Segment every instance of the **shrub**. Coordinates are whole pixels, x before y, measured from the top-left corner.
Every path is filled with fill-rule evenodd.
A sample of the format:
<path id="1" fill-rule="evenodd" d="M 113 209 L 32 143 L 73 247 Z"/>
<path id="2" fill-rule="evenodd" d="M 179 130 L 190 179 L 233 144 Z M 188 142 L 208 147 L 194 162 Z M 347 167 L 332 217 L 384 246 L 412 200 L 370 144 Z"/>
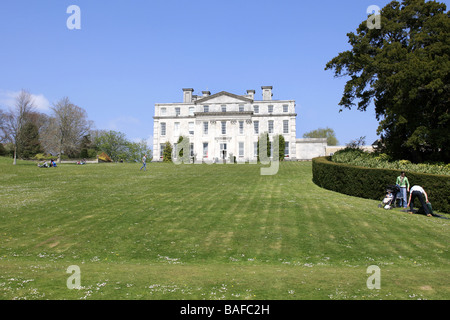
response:
<path id="1" fill-rule="evenodd" d="M 1 142 L 0 145 L 0 156 L 5 156 L 9 153 L 8 152 L 5 148 Z"/>
<path id="2" fill-rule="evenodd" d="M 171 143 L 168 140 L 165 144 L 163 154 L 163 162 L 172 162 L 172 151 L 173 151 Z"/>
<path id="3" fill-rule="evenodd" d="M 319 157 L 312 160 L 313 182 L 318 186 L 341 193 L 353 196 L 377 200 L 381 200 L 385 195 L 387 185 L 395 184 L 396 178 L 402 170 L 378 168 L 370 168 L 334 162 L 330 161 L 330 157 Z M 433 205 L 433 209 L 443 212 L 450 213 L 450 176 L 411 172 L 407 172 L 407 176 L 411 185 L 419 185 L 423 187 L 427 193 L 430 201 Z"/>
<path id="4" fill-rule="evenodd" d="M 399 169 L 409 172 L 427 173 L 441 175 L 450 175 L 450 169 L 448 165 L 442 163 L 412 164 L 409 160 L 389 161 L 388 155 L 371 153 L 358 149 L 346 148 L 335 153 L 331 158 L 333 162 L 339 163 L 343 163 L 371 168 Z"/>
<path id="5" fill-rule="evenodd" d="M 39 153 L 34 156 L 34 159 L 39 161 L 55 159 L 56 157 L 53 156 L 49 154 Z"/>
<path id="6" fill-rule="evenodd" d="M 95 159 L 97 155 L 97 151 L 94 149 L 88 149 L 88 154 L 87 158 L 90 159 Z"/>

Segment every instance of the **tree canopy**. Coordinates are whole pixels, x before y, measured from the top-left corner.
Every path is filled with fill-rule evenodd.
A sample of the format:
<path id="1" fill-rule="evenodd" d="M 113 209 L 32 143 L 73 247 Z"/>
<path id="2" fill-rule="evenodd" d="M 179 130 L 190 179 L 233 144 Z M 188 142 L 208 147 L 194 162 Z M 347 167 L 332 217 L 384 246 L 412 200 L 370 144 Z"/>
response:
<path id="1" fill-rule="evenodd" d="M 336 135 L 333 129 L 326 127 L 328 128 L 320 128 L 303 134 L 303 138 L 326 138 L 327 140 L 327 144 L 330 146 L 336 146 L 338 143 L 338 139 L 337 141 Z"/>
<path id="2" fill-rule="evenodd" d="M 347 34 L 351 49 L 340 53 L 326 64 L 325 70 L 333 69 L 336 78 L 345 76 L 350 78 L 346 83 L 340 105 L 341 111 L 345 108 L 350 109 L 356 105 L 358 110 L 365 111 L 370 104 L 374 102 L 376 118 L 379 122 L 378 134 L 381 134 L 385 151 L 394 158 L 410 159 L 417 162 L 427 160 L 450 161 L 450 116 L 449 112 L 450 68 L 450 18 L 445 4 L 433 1 L 415 0 L 391 1 L 380 12 L 381 28 L 370 28 L 364 20 L 355 31 Z"/>

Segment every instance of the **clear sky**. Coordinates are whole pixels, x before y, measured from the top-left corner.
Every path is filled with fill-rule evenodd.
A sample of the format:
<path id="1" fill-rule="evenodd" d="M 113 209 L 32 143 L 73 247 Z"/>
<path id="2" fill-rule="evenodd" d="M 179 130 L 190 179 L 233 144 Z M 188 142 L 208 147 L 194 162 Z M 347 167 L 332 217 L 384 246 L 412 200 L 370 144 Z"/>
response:
<path id="1" fill-rule="evenodd" d="M 207 89 L 213 93 L 227 91 L 236 94 L 246 94 L 246 89 L 256 89 L 256 99 L 261 99 L 261 86 L 273 85 L 273 99 L 295 99 L 297 104 L 297 137 L 302 137 L 305 132 L 322 127 L 333 128 L 341 145 L 364 135 L 368 144 L 377 139 L 376 130 L 378 125 L 372 108 L 364 112 L 349 109 L 339 113 L 339 103 L 346 79 L 334 79 L 332 71 L 324 71 L 325 64 L 340 52 L 349 49 L 346 33 L 355 30 L 362 21 L 367 19 L 367 8 L 371 5 L 384 6 L 391 1 L 381 0 L 306 1 L 296 0 L 132 0 L 127 1 L 59 0 L 47 0 L 33 1 L 16 0 L 0 2 L 0 106 L 4 108 L 11 104 L 15 94 L 25 88 L 34 95 L 40 110 L 48 113 L 50 105 L 65 96 L 87 111 L 89 119 L 94 121 L 97 129 L 109 129 L 124 132 L 130 140 L 152 137 L 153 130 L 154 103 L 182 102 L 182 88 L 194 88 L 196 95 Z M 69 30 L 65 22 L 72 15 L 66 12 L 68 7 L 74 4 L 81 8 L 81 30 Z"/>

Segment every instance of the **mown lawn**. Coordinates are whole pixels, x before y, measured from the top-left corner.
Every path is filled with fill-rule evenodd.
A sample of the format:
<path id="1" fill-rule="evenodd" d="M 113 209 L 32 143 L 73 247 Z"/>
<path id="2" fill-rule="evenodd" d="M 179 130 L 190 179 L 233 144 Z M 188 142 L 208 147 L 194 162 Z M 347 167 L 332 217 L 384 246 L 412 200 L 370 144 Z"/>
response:
<path id="1" fill-rule="evenodd" d="M 147 172 L 139 171 L 140 164 L 115 164 L 61 165 L 57 168 L 39 169 L 34 163 L 22 162 L 13 167 L 11 159 L 0 158 L 0 299 L 302 299 L 450 299 L 449 220 L 406 214 L 396 209 L 388 211 L 378 208 L 378 201 L 356 198 L 321 189 L 312 183 L 310 162 L 283 162 L 277 175 L 261 177 L 259 165 L 178 165 L 149 163 Z M 381 289 L 367 289 L 367 267 L 377 265 L 381 271 Z M 81 289 L 68 289 L 66 283 L 70 275 L 65 270 L 72 265 L 79 266 L 81 273 Z"/>

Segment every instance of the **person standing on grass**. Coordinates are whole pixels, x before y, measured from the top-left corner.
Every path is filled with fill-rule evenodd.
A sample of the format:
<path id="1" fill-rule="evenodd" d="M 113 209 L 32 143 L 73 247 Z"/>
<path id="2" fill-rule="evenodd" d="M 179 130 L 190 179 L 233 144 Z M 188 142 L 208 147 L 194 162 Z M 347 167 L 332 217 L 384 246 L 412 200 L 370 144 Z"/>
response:
<path id="1" fill-rule="evenodd" d="M 142 162 L 143 164 L 141 168 L 140 169 L 140 170 L 144 169 L 145 172 L 146 170 L 146 155 L 144 155 L 143 159 L 142 157 Z"/>
<path id="2" fill-rule="evenodd" d="M 415 198 L 418 198 L 424 211 L 426 215 L 430 217 L 431 216 L 435 214 L 431 213 L 427 204 L 429 202 L 427 194 L 424 189 L 421 186 L 415 185 L 410 189 L 410 193 L 409 200 L 407 206 L 410 206 L 410 213 L 413 213 L 414 202 Z"/>
<path id="3" fill-rule="evenodd" d="M 402 205 L 405 209 L 407 206 L 407 192 L 411 191 L 410 190 L 410 185 L 408 179 L 405 175 L 405 173 L 406 172 L 402 171 L 400 176 L 397 177 L 396 184 L 400 187 L 400 191 L 402 195 Z"/>

